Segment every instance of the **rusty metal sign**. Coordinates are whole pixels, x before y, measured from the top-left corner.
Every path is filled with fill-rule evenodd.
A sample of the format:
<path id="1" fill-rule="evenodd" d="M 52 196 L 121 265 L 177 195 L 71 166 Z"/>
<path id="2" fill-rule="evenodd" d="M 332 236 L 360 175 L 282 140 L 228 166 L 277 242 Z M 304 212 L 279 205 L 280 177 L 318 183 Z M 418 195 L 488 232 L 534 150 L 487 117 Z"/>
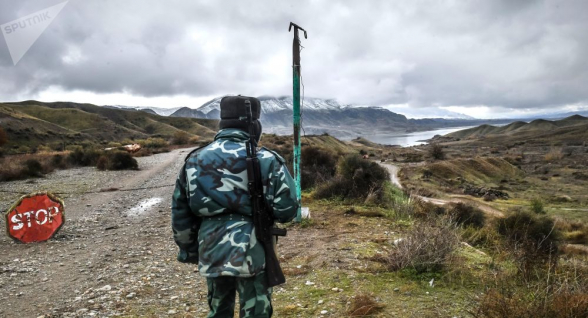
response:
<path id="1" fill-rule="evenodd" d="M 51 193 L 42 192 L 27 195 L 20 198 L 6 213 L 7 234 L 14 239 L 26 243 L 38 242 L 45 241 L 52 237 L 61 227 L 65 223 L 64 208 L 64 204 L 62 200 Z"/>

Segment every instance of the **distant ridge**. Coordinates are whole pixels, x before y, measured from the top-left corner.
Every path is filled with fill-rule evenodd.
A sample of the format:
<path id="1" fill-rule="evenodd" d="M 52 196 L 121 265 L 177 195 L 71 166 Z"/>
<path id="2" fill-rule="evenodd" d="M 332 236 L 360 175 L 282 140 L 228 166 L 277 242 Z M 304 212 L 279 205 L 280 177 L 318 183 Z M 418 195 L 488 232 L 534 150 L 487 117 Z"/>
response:
<path id="1" fill-rule="evenodd" d="M 588 125 L 588 118 L 580 115 L 574 115 L 563 119 L 553 121 L 542 119 L 537 119 L 528 123 L 520 121 L 513 122 L 504 126 L 483 125 L 468 129 L 458 131 L 445 135 L 448 137 L 464 139 L 468 139 L 477 138 L 495 135 L 514 135 L 528 133 L 551 133 L 560 128 L 567 127 L 581 126 Z"/>

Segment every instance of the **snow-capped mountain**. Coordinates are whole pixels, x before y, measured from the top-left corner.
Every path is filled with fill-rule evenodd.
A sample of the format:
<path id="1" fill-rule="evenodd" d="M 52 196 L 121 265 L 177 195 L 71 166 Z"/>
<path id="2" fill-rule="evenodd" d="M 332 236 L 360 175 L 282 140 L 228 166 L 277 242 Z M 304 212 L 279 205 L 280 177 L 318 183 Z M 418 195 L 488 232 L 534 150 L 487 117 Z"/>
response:
<path id="1" fill-rule="evenodd" d="M 269 114 L 281 111 L 287 110 L 291 111 L 293 108 L 293 99 L 289 96 L 276 97 L 268 96 L 258 97 L 262 105 L 262 114 Z M 339 104 L 335 99 L 308 98 L 304 98 L 302 108 L 309 110 L 339 110 L 350 106 Z M 222 98 L 221 96 L 210 101 L 195 109 L 195 110 L 209 118 L 213 118 L 213 116 L 217 116 L 216 111 L 220 112 L 220 102 Z"/>
<path id="2" fill-rule="evenodd" d="M 145 111 L 149 112 L 151 111 L 156 114 L 162 116 L 169 116 L 176 112 L 177 110 L 181 108 L 182 107 L 166 108 L 159 107 L 141 106 L 131 106 L 116 105 L 106 106 L 110 107 L 122 109 L 132 109 L 140 111 Z"/>
<path id="3" fill-rule="evenodd" d="M 445 119 L 441 118 L 409 119 L 404 115 L 396 113 L 383 107 L 342 105 L 333 99 L 310 98 L 305 97 L 301 106 L 302 122 L 302 128 L 306 134 L 321 134 L 326 132 L 337 137 L 346 138 L 372 134 L 398 132 L 405 132 L 438 129 L 439 128 L 465 126 L 478 124 L 476 120 L 457 118 Z M 265 133 L 292 134 L 292 120 L 293 99 L 288 96 L 281 97 L 261 96 L 261 120 Z M 220 103 L 222 96 L 208 102 L 195 109 L 184 107 L 170 115 L 174 117 L 186 117 L 216 119 L 220 119 Z"/>

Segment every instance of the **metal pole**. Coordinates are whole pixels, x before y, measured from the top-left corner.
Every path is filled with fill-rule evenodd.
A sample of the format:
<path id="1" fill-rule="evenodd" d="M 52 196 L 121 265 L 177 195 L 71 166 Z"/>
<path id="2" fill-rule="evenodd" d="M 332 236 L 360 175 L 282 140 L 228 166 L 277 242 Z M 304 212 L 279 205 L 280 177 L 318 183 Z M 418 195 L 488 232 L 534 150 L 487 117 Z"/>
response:
<path id="1" fill-rule="evenodd" d="M 293 53 L 293 115 L 294 153 L 293 166 L 296 188 L 296 193 L 299 206 L 295 222 L 301 222 L 301 185 L 300 164 L 301 154 L 300 125 L 301 118 L 300 113 L 300 76 L 301 72 L 300 57 L 300 42 L 298 34 L 299 29 L 303 31 L 306 39 L 307 37 L 306 31 L 297 25 L 291 22 L 289 28 L 289 32 L 294 26 Z"/>

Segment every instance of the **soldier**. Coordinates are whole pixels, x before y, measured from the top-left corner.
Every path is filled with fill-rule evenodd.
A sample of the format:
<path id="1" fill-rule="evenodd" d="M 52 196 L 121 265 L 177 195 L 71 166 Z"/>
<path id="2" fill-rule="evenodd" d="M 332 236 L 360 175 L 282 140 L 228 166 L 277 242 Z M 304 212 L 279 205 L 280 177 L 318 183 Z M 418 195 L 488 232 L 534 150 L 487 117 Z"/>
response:
<path id="1" fill-rule="evenodd" d="M 255 137 L 258 141 L 262 131 L 259 119 L 261 107 L 259 100 L 253 97 L 232 96 L 221 99 L 221 114 L 220 129 L 212 143 L 189 154 L 176 182 L 172 205 L 172 225 L 175 241 L 180 249 L 177 261 L 198 264 L 199 273 L 207 279 L 208 291 L 209 317 L 233 317 L 235 304 L 235 293 L 239 292 L 240 304 L 240 317 L 272 317 L 271 297 L 272 290 L 268 285 L 265 275 L 265 257 L 263 247 L 257 241 L 252 221 L 252 209 L 248 188 L 246 143 L 249 139 L 244 100 L 249 100 L 255 125 Z M 271 150 L 262 148 L 256 153 L 259 159 L 265 200 L 272 207 L 275 220 L 281 223 L 291 221 L 295 216 L 299 204 L 296 198 L 294 182 L 287 169 L 283 158 Z"/>

